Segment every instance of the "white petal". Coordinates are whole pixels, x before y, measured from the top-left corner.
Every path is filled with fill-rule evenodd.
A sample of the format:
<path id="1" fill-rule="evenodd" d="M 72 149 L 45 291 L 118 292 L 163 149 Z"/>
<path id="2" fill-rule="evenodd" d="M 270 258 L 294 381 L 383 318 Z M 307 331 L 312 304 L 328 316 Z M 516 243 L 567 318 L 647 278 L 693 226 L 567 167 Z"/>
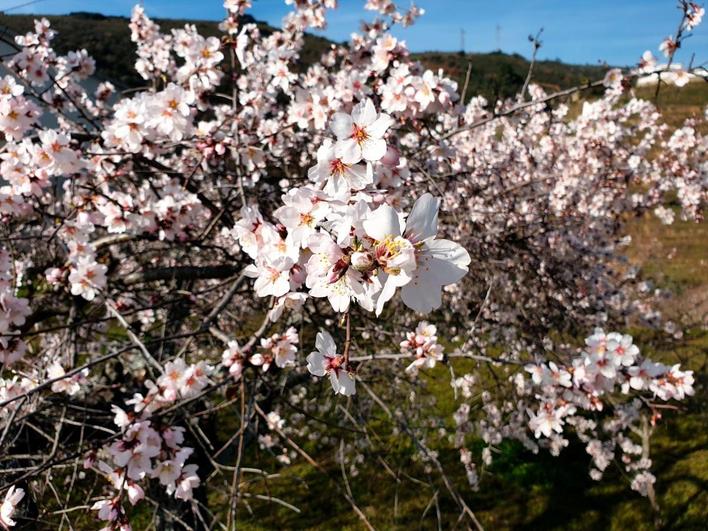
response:
<path id="1" fill-rule="evenodd" d="M 365 127 L 373 123 L 377 118 L 377 112 L 371 99 L 368 98 L 364 101 L 359 103 L 353 108 L 351 117 L 356 124 L 361 127 Z"/>
<path id="2" fill-rule="evenodd" d="M 275 210 L 273 214 L 275 218 L 282 223 L 285 227 L 292 228 L 299 226 L 300 222 L 300 212 L 295 207 L 291 206 L 282 206 Z"/>
<path id="3" fill-rule="evenodd" d="M 447 285 L 456 282 L 466 274 L 469 265 L 471 261 L 469 254 L 462 246 L 452 241 L 444 239 L 436 239 L 426 242 L 426 248 L 429 254 L 435 258 L 441 260 L 451 263 L 458 270 L 451 276 L 455 277 L 454 280 L 448 280 L 442 285 Z M 439 278 L 443 278 L 442 274 Z"/>
<path id="4" fill-rule="evenodd" d="M 317 332 L 316 341 L 316 347 L 318 351 L 324 355 L 332 356 L 336 355 L 337 349 L 336 345 L 331 335 L 327 331 Z"/>
<path id="5" fill-rule="evenodd" d="M 339 373 L 339 387 L 340 385 L 339 393 L 345 396 L 351 396 L 356 394 L 355 381 L 348 372 L 343 371 Z"/>
<path id="6" fill-rule="evenodd" d="M 343 140 L 338 141 L 335 148 L 336 156 L 341 159 L 344 164 L 351 165 L 355 164 L 361 161 L 362 155 L 362 147 L 352 138 L 348 138 Z"/>
<path id="7" fill-rule="evenodd" d="M 457 282 L 467 273 L 470 260 L 468 252 L 456 243 L 448 240 L 432 240 L 427 242 L 425 251 L 418 258 L 418 264 L 411 281 L 402 288 L 401 297 L 404 303 L 410 308 L 421 313 L 427 313 L 441 306 L 441 293 L 442 287 Z"/>
<path id="8" fill-rule="evenodd" d="M 307 368 L 310 373 L 316 376 L 324 376 L 326 373 L 324 366 L 324 358 L 320 352 L 315 351 L 306 357 L 308 363 Z"/>
<path id="9" fill-rule="evenodd" d="M 346 113 L 338 112 L 333 115 L 331 125 L 332 132 L 336 135 L 338 139 L 344 139 L 350 137 L 352 134 L 353 124 L 352 117 Z"/>
<path id="10" fill-rule="evenodd" d="M 371 137 L 375 138 L 379 138 L 383 137 L 387 130 L 394 122 L 393 118 L 387 114 L 382 113 L 375 121 L 366 128 L 366 130 Z"/>
<path id="11" fill-rule="evenodd" d="M 323 162 L 329 163 L 335 156 L 334 143 L 330 138 L 326 138 L 320 147 L 317 152 L 317 160 Z M 351 135 L 351 128 L 350 133 Z"/>
<path id="12" fill-rule="evenodd" d="M 357 164 L 348 168 L 346 172 L 346 177 L 351 187 L 355 189 L 363 189 L 369 184 L 373 184 L 373 172 L 371 164 L 367 163 L 366 165 L 362 164 Z"/>
<path id="13" fill-rule="evenodd" d="M 431 194 L 427 193 L 418 198 L 406 222 L 406 237 L 414 242 L 419 242 L 435 236 L 437 232 L 438 211 L 440 202 L 439 198 L 434 198 Z"/>
<path id="14" fill-rule="evenodd" d="M 383 158 L 387 150 L 387 146 L 385 140 L 378 138 L 379 139 L 371 138 L 363 143 L 361 147 L 361 153 L 363 158 L 368 161 L 375 162 Z"/>
<path id="15" fill-rule="evenodd" d="M 341 386 L 339 380 L 336 375 L 334 371 L 333 371 L 329 373 L 329 378 L 333 389 L 335 394 L 339 394 L 341 389 Z"/>
<path id="16" fill-rule="evenodd" d="M 371 213 L 367 219 L 363 223 L 364 230 L 368 236 L 376 240 L 382 240 L 388 235 L 399 236 L 401 233 L 400 221 L 396 211 L 388 205 L 384 204 Z"/>
<path id="17" fill-rule="evenodd" d="M 388 275 L 385 281 L 383 284 L 383 288 L 379 294 L 376 303 L 376 315 L 379 316 L 383 309 L 384 304 L 392 298 L 395 293 L 397 286 L 396 279 L 394 275 Z"/>

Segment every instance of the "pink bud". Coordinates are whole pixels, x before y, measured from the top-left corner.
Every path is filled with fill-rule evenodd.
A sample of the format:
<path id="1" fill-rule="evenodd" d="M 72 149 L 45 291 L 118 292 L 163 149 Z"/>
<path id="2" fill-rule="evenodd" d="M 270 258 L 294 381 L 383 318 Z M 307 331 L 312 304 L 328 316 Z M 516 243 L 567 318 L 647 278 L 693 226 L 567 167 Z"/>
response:
<path id="1" fill-rule="evenodd" d="M 380 162 L 386 166 L 391 168 L 395 168 L 399 165 L 400 161 L 400 154 L 394 146 L 388 145 L 387 151 L 383 157 Z"/>

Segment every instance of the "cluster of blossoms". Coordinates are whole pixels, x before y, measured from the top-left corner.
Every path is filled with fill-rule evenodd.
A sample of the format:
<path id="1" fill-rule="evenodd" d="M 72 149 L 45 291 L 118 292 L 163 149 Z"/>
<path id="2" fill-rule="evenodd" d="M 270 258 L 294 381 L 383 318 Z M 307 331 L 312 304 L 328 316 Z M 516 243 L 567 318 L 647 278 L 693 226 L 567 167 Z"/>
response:
<path id="1" fill-rule="evenodd" d="M 600 328 L 586 340 L 587 348 L 579 357 L 573 359 L 570 367 L 559 366 L 552 362 L 545 364 L 528 366 L 526 370 L 531 374 L 533 385 L 542 392 L 534 397 L 541 402 L 537 411 L 529 411 L 530 418 L 529 426 L 537 439 L 542 435 L 549 439 L 554 433 L 562 433 L 566 417 L 574 415 L 578 408 L 588 411 L 602 411 L 604 406 L 603 397 L 619 390 L 624 393 L 647 391 L 662 400 L 681 400 L 693 393 L 693 371 L 682 372 L 677 365 L 669 367 L 640 356 L 638 347 L 632 343 L 632 337 L 615 333 L 606 334 Z"/>
<path id="2" fill-rule="evenodd" d="M 290 327 L 282 334 L 274 334 L 267 338 L 261 338 L 259 350 L 249 355 L 248 349 L 240 347 L 238 342 L 234 340 L 229 341 L 222 355 L 222 365 L 228 369 L 230 374 L 236 381 L 240 378 L 247 363 L 255 367 L 261 367 L 263 372 L 267 372 L 272 364 L 281 369 L 283 368 L 295 366 L 296 362 L 295 354 L 298 350 L 299 337 L 297 331 L 294 327 Z"/>
<path id="3" fill-rule="evenodd" d="M 209 509 L 209 489 L 230 488 L 235 520 L 244 500 L 271 500 L 240 475 L 251 448 L 273 456 L 277 466 L 308 455 L 296 437 L 327 453 L 338 445 L 338 462 L 353 474 L 366 465 L 366 455 L 395 460 L 368 435 L 360 420 L 381 408 L 392 422 L 392 435 L 411 438 L 427 476 L 441 470 L 431 433 L 446 441 L 445 421 L 430 414 L 426 378 L 407 378 L 395 360 L 406 359 L 408 374 L 467 357 L 467 367 L 524 367 L 535 353 L 530 382 L 519 369 L 510 378 L 514 401 L 499 386 L 486 388 L 476 368 L 452 378 L 452 388 L 461 405 L 454 416 L 457 429 L 452 441 L 474 489 L 481 478 L 467 436 L 476 432 L 486 444 L 481 462 L 490 464 L 494 446 L 509 438 L 559 451 L 571 426 L 586 445 L 598 476 L 619 448 L 636 490 L 652 496 L 648 451 L 635 432 L 658 421 L 656 400 L 679 400 L 692 393 L 692 374 L 643 359 L 627 337 L 597 332 L 581 355 L 562 362 L 548 342 L 558 330 L 587 330 L 633 319 L 655 327 L 663 323 L 653 304 L 661 296 L 625 258 L 626 220 L 652 211 L 664 221 L 701 221 L 707 199 L 705 113 L 671 131 L 652 103 L 634 98 L 622 75 L 608 74 L 604 95 L 582 104 L 577 114 L 533 82 L 519 98 L 490 105 L 482 96 L 463 102 L 454 81 L 412 59 L 404 43 L 389 32 L 395 24 L 409 25 L 423 12 L 414 6 L 402 13 L 391 0 L 368 0 L 366 7 L 380 15 L 345 45 L 331 45 L 316 63 L 303 67 L 306 28 L 322 28 L 333 0 L 294 0 L 281 30 L 267 32 L 242 22 L 249 0 L 225 0 L 224 40 L 200 35 L 192 24 L 164 34 L 138 5 L 129 24 L 137 50 L 136 70 L 151 86 L 121 95 L 109 82 L 88 93 L 83 86 L 95 65 L 83 49 L 60 57 L 52 48 L 54 33 L 46 20 L 37 21 L 34 31 L 5 42 L 17 51 L 4 61 L 11 74 L 0 79 L 2 249 L 0 253 L 0 404 L 0 443 L 27 474 L 8 471 L 0 522 L 9 527 L 23 489 L 39 501 L 44 485 L 65 479 L 52 469 L 84 454 L 86 472 L 109 480 L 93 507 L 109 529 L 129 530 L 133 505 L 148 497 L 162 516 L 209 527 L 224 525 Z M 212 429 L 234 410 L 229 401 L 241 401 L 237 434 Z M 685 32 L 699 23 L 702 9 L 684 1 Z M 41 507 L 42 519 L 73 518 L 73 511 L 50 512 Z M 630 77 L 658 68 L 647 55 Z M 381 355 L 403 331 L 409 331 L 395 354 Z M 328 378 L 334 393 L 312 384 L 311 375 Z M 335 437 L 322 427 L 356 424 Z M 431 325 L 419 318 L 444 306 Z M 221 461 L 233 452 L 238 456 L 236 468 Z M 46 460 L 46 439 L 55 441 L 53 455 Z M 479 399 L 483 419 L 472 417 Z M 674 37 L 673 54 L 686 33 Z"/>
<path id="4" fill-rule="evenodd" d="M 423 321 L 417 325 L 415 331 L 407 333 L 406 338 L 400 345 L 402 353 L 414 356 L 415 360 L 407 367 L 406 371 L 414 373 L 420 368 L 434 368 L 437 362 L 443 360 L 443 346 L 438 343 L 437 330 L 436 326 Z"/>
<path id="5" fill-rule="evenodd" d="M 318 162 L 307 174 L 316 185 L 290 189 L 282 198 L 284 205 L 273 212 L 278 227 L 264 219 L 255 206 L 245 208 L 232 233 L 242 247 L 257 262 L 247 268 L 247 274 L 256 278 L 254 285 L 258 297 L 290 297 L 304 285 L 311 297 L 326 297 L 336 312 L 348 312 L 352 300 L 366 310 L 379 314 L 400 286 L 402 301 L 413 310 L 426 313 L 441 305 L 441 287 L 457 282 L 467 271 L 470 260 L 468 253 L 456 242 L 436 238 L 439 202 L 428 193 L 420 197 L 407 218 L 388 204 L 380 191 L 375 194 L 366 190 L 374 185 L 375 165 L 379 167 L 393 158 L 392 164 L 397 165 L 395 153 L 389 155 L 384 135 L 393 122 L 390 116 L 377 113 L 369 98 L 353 107 L 351 113 L 337 112 L 330 125 L 338 140 L 325 140 L 317 153 Z"/>
<path id="6" fill-rule="evenodd" d="M 543 446 L 556 455 L 569 444 L 568 434 L 572 431 L 584 443 L 593 463 L 589 476 L 598 481 L 618 453 L 626 472 L 632 479 L 632 488 L 645 495 L 653 491 L 654 476 L 648 471 L 651 466 L 647 444 L 649 431 L 661 417 L 660 406 L 651 401 L 683 400 L 695 393 L 693 371 L 682 371 L 679 365 L 667 366 L 642 356 L 631 336 L 613 332 L 608 334 L 599 328 L 585 340 L 586 347 L 566 364 L 552 361 L 526 365 L 525 370 L 530 376 L 530 381 L 519 371 L 508 377 L 514 388 L 514 401 L 503 401 L 501 408 L 483 391 L 485 418 L 477 427 L 488 446 L 484 453 L 485 465 L 493 462 L 491 449 L 507 437 L 517 439 L 534 452 Z M 469 418 L 469 403 L 463 403 L 456 412 L 457 438 L 456 443 L 464 453 L 465 435 L 476 431 Z M 534 438 L 529 437 L 526 428 L 532 433 Z M 464 397 L 472 397 L 468 390 Z"/>
<path id="7" fill-rule="evenodd" d="M 25 324 L 26 319 L 31 313 L 28 300 L 17 296 L 15 274 L 12 259 L 6 249 L 0 247 L 0 364 L 4 367 L 9 367 L 21 358 L 26 350 L 26 345 L 18 328 Z"/>
<path id="8" fill-rule="evenodd" d="M 203 363 L 187 365 L 180 357 L 174 361 L 166 363 L 163 372 L 155 382 L 146 379 L 147 393 L 143 395 L 139 393 L 125 403 L 133 406 L 133 410 L 127 412 L 115 405 L 111 407 L 115 415 L 114 422 L 121 430 L 120 439 L 101 449 L 109 462 L 100 459 L 98 455 L 92 452 L 85 459 L 83 468 L 90 468 L 105 476 L 115 491 L 112 496 L 96 501 L 91 508 L 97 510 L 99 519 L 108 522 L 108 529 L 129 529 L 129 523 L 122 503 L 123 493 L 127 494 L 129 501 L 133 506 L 146 496 L 140 482 L 148 478 L 155 478 L 170 496 L 189 502 L 193 497 L 193 490 L 199 486 L 198 465 L 185 463 L 194 449 L 183 445 L 185 428 L 161 423 L 156 414 L 182 400 L 187 400 L 196 396 L 209 384 L 208 375 L 211 369 Z"/>

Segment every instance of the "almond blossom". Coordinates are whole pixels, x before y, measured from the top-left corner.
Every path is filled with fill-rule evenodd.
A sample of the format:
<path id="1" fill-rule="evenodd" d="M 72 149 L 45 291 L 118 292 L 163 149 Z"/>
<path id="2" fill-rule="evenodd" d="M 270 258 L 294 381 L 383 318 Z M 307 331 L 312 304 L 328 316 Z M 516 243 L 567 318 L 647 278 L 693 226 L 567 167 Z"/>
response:
<path id="1" fill-rule="evenodd" d="M 5 530 L 15 526 L 17 522 L 12 519 L 17 506 L 23 498 L 25 494 L 23 489 L 11 486 L 6 493 L 2 503 L 0 506 L 0 524 Z"/>
<path id="2" fill-rule="evenodd" d="M 356 393 L 355 382 L 347 367 L 347 363 L 344 357 L 337 354 L 337 349 L 333 339 L 329 333 L 323 331 L 317 333 L 315 346 L 317 350 L 310 353 L 307 357 L 307 367 L 310 373 L 318 377 L 328 376 L 335 394 L 341 394 L 345 396 L 351 396 Z"/>
<path id="3" fill-rule="evenodd" d="M 384 113 L 378 114 L 371 99 L 367 98 L 352 108 L 351 115 L 340 112 L 335 114 L 332 119 L 331 128 L 337 139 L 335 146 L 335 154 L 345 165 L 352 165 L 357 164 L 361 161 L 374 162 L 379 160 L 386 154 L 386 142 L 384 136 L 393 123 L 393 119 L 389 115 Z"/>

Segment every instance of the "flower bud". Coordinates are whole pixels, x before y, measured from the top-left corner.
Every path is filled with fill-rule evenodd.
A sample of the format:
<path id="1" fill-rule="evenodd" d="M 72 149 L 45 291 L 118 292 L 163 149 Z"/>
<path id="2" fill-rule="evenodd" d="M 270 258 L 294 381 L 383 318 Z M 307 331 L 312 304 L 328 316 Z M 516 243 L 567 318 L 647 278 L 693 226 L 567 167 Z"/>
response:
<path id="1" fill-rule="evenodd" d="M 370 253 L 366 252 L 358 251 L 351 254 L 351 263 L 352 267 L 358 271 L 366 271 L 372 268 L 373 262 L 373 258 Z"/>

